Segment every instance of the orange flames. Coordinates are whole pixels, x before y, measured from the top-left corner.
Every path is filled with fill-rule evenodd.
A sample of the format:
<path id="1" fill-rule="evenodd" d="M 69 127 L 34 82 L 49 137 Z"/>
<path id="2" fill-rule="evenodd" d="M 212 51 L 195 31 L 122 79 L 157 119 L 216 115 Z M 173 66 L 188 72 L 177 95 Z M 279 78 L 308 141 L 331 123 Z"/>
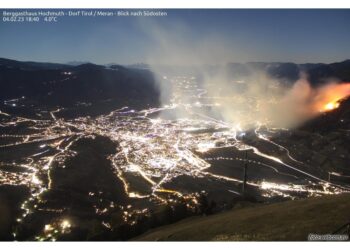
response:
<path id="1" fill-rule="evenodd" d="M 291 127 L 297 126 L 308 120 L 320 115 L 320 113 L 324 113 L 338 108 L 342 99 L 344 99 L 350 95 L 350 83 L 330 83 L 321 87 L 315 88 L 310 85 L 306 78 L 303 77 L 298 80 L 283 98 L 277 109 L 273 114 L 271 120 L 275 120 L 278 125 L 283 124 L 280 126 Z"/>
<path id="2" fill-rule="evenodd" d="M 335 109 L 339 107 L 339 103 L 337 101 L 328 103 L 326 105 L 325 104 L 323 110 L 325 111 L 329 111 Z"/>
<path id="3" fill-rule="evenodd" d="M 345 98 L 350 95 L 350 83 L 346 83 L 342 84 L 333 84 L 320 88 L 316 90 L 315 101 L 315 109 L 319 112 L 325 112 L 333 110 L 339 107 L 339 101 Z"/>

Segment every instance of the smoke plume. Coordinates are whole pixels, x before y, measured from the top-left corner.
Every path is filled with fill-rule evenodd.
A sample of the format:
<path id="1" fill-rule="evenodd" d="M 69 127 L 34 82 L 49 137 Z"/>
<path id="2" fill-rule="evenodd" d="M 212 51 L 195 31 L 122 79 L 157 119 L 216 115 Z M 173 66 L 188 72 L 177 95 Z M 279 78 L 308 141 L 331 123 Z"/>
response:
<path id="1" fill-rule="evenodd" d="M 236 64 L 230 68 L 228 63 L 236 61 L 242 51 L 215 34 L 205 34 L 199 39 L 190 39 L 191 33 L 184 24 L 179 23 L 163 26 L 159 24 L 150 22 L 142 24 L 146 33 L 152 37 L 154 45 L 149 54 L 147 63 L 151 65 L 152 69 L 159 77 L 163 105 L 168 105 L 175 102 L 178 106 L 168 118 L 185 118 L 195 113 L 219 120 L 244 129 L 254 128 L 258 124 L 268 124 L 275 127 L 291 128 L 297 126 L 322 113 L 337 107 L 339 100 L 350 95 L 350 84 L 339 84 L 335 79 L 317 88 L 311 86 L 307 79 L 307 75 L 301 73 L 298 80 L 288 84 L 282 79 L 272 77 L 263 69 L 254 64 Z M 195 78 L 190 84 L 196 84 L 197 92 L 196 96 L 192 93 L 187 93 L 178 88 L 178 83 L 170 76 L 187 76 L 187 79 Z M 194 112 L 189 114 L 185 109 L 186 105 L 192 105 Z"/>

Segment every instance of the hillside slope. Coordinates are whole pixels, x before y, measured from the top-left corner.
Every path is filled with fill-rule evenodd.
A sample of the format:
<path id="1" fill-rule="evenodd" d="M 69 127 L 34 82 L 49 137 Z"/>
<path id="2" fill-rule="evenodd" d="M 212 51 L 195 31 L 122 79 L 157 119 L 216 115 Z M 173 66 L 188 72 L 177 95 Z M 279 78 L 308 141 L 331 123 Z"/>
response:
<path id="1" fill-rule="evenodd" d="M 153 230 L 138 237 L 132 240 L 143 241 L 153 241 L 157 240 L 172 241 L 207 241 L 212 240 L 233 241 L 237 240 L 244 241 L 248 240 L 265 241 L 273 241 L 277 240 L 290 241 L 303 241 L 307 239 L 309 233 L 314 233 L 325 234 L 332 233 L 344 224 L 350 221 L 350 194 L 342 194 L 340 195 L 319 197 L 293 201 L 289 201 L 266 205 L 257 205 L 253 207 L 237 208 L 227 212 L 206 217 L 195 217 Z"/>

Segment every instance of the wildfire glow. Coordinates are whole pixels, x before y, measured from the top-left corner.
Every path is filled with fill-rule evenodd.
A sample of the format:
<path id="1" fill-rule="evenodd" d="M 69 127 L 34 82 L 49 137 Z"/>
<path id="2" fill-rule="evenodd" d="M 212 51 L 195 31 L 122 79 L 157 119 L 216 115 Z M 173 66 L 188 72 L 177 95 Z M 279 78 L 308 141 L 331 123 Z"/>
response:
<path id="1" fill-rule="evenodd" d="M 337 102 L 329 102 L 331 103 L 327 103 L 324 107 L 324 110 L 331 110 L 335 109 L 339 107 L 339 103 Z"/>
<path id="2" fill-rule="evenodd" d="M 341 104 L 342 100 L 350 96 L 350 83 L 343 83 L 331 82 L 325 85 L 318 87 L 313 87 L 306 78 L 302 76 L 286 93 L 282 98 L 282 100 L 279 105 L 276 105 L 277 108 L 277 112 L 272 112 L 266 108 L 265 111 L 267 117 L 271 117 L 272 122 L 275 122 L 277 127 L 295 127 L 323 113 L 331 111 L 338 108 Z M 270 106 L 266 105 L 264 106 L 268 107 Z"/>
<path id="3" fill-rule="evenodd" d="M 344 83 L 346 84 L 330 85 L 322 88 L 318 91 L 316 99 L 317 99 L 316 103 L 317 109 L 321 111 L 322 112 L 326 112 L 338 108 L 340 104 L 339 103 L 340 100 L 345 98 L 350 95 L 350 83 Z"/>

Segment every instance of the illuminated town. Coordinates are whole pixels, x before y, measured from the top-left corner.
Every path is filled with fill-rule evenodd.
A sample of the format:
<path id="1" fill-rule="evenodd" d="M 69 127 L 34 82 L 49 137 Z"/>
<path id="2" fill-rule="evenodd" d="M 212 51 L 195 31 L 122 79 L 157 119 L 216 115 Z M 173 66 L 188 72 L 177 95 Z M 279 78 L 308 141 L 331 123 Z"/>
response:
<path id="1" fill-rule="evenodd" d="M 261 200 L 276 198 L 286 199 L 349 192 L 350 186 L 335 183 L 309 170 L 313 168 L 300 160 L 289 151 L 285 145 L 281 145 L 271 139 L 275 134 L 288 133 L 288 129 L 269 128 L 266 124 L 255 122 L 255 129 L 245 131 L 237 124 L 233 125 L 221 120 L 212 118 L 200 112 L 201 108 L 215 107 L 220 106 L 220 98 L 212 98 L 202 89 L 198 87 L 195 77 L 163 77 L 175 86 L 172 99 L 161 108 L 151 108 L 139 111 L 124 107 L 94 118 L 88 116 L 71 119 L 58 118 L 57 114 L 64 108 L 49 111 L 49 119 L 33 119 L 17 116 L 4 112 L 0 112 L 1 120 L 0 126 L 10 132 L 1 135 L 1 149 L 7 152 L 20 151 L 16 157 L 9 153 L 1 162 L 0 185 L 24 185 L 30 188 L 31 193 L 21 206 L 22 215 L 16 219 L 19 226 L 30 216 L 43 210 L 53 210 L 58 215 L 42 227 L 42 231 L 33 237 L 37 240 L 55 240 L 63 234 L 69 234 L 74 223 L 64 216 L 64 207 L 42 208 L 41 204 L 45 203 L 45 194 L 51 190 L 51 169 L 65 169 L 67 160 L 78 154 L 70 147 L 83 138 L 93 138 L 100 136 L 108 138 L 118 146 L 115 154 L 110 154 L 106 157 L 111 163 L 115 177 L 121 180 L 125 193 L 130 201 L 124 205 L 111 203 L 102 205 L 96 205 L 95 212 L 103 215 L 116 207 L 124 213 L 123 217 L 126 223 L 133 224 L 133 215 L 140 213 L 147 213 L 149 202 L 153 204 L 165 204 L 172 200 L 183 199 L 187 201 L 189 206 L 197 203 L 198 194 L 210 190 L 227 197 L 242 197 L 243 173 L 244 166 L 248 166 L 247 189 Z M 176 115 L 176 119 L 167 119 L 166 113 L 176 113 L 181 108 L 183 116 Z M 4 103 L 13 106 L 21 105 L 21 97 L 14 100 L 9 100 Z M 103 220 L 102 225 L 107 229 L 112 226 Z M 101 195 L 90 191 L 89 196 Z M 328 103 L 325 109 L 333 109 Z M 18 167 L 20 171 L 10 171 Z M 201 184 L 205 178 L 206 185 Z M 13 231 L 16 240 L 17 232 Z M 65 74 L 71 76 L 70 71 Z"/>

